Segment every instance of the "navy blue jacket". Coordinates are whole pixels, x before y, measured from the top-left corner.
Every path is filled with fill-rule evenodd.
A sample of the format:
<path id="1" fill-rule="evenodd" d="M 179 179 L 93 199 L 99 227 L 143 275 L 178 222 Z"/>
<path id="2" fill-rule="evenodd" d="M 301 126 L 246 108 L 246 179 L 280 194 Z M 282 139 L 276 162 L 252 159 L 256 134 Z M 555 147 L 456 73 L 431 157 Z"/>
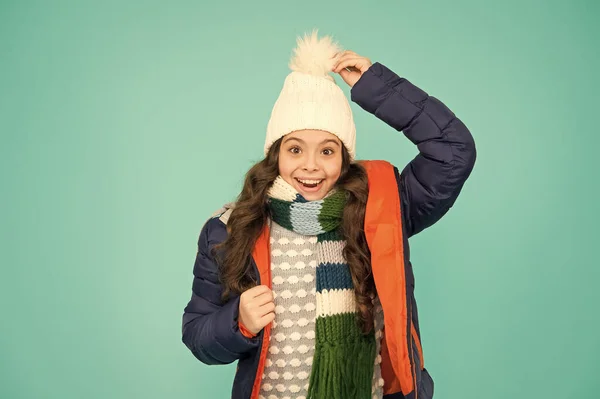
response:
<path id="1" fill-rule="evenodd" d="M 400 174 L 396 168 L 396 179 L 401 200 L 404 233 L 406 238 L 415 235 L 436 222 L 452 207 L 474 166 L 476 155 L 474 140 L 467 127 L 438 99 L 429 95 L 404 78 L 400 77 L 381 63 L 375 62 L 360 78 L 351 89 L 351 100 L 396 130 L 402 132 L 420 151 L 404 168 Z M 184 310 L 182 325 L 182 341 L 199 361 L 208 365 L 227 364 L 238 360 L 238 369 L 234 378 L 232 393 L 232 399 L 249 399 L 256 374 L 262 342 L 262 331 L 255 338 L 247 338 L 239 331 L 237 322 L 239 302 L 239 295 L 224 304 L 220 303 L 221 286 L 219 282 L 217 265 L 210 255 L 212 246 L 223 241 L 227 235 L 225 224 L 217 216 L 208 220 L 201 229 L 193 272 L 194 276 L 191 299 Z M 433 396 L 433 382 L 427 373 L 428 380 L 421 383 L 430 385 L 423 389 L 419 399 L 428 399 Z M 385 399 L 402 398 L 402 394 L 385 395 Z M 418 331 L 418 318 L 415 313 L 415 324 Z M 259 277 L 254 264 L 255 279 Z M 409 253 L 408 242 L 404 250 Z"/>

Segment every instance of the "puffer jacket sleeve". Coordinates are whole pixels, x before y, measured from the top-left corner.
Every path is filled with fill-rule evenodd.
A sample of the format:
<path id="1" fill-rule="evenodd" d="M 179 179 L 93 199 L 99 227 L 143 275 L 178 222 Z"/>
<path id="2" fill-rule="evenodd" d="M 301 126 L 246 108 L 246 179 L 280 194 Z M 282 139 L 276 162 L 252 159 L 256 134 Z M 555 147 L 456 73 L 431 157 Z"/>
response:
<path id="1" fill-rule="evenodd" d="M 438 99 L 428 94 L 404 78 L 400 77 L 381 63 L 375 62 L 360 78 L 351 89 L 351 99 L 361 107 L 406 136 L 420 151 L 401 171 L 399 187 L 403 210 L 403 219 L 408 237 L 416 234 L 438 221 L 454 204 L 465 182 L 473 169 L 476 158 L 476 150 L 474 140 L 468 128 L 451 110 Z"/>
<path id="2" fill-rule="evenodd" d="M 238 328 L 239 295 L 232 298 L 223 304 L 220 299 L 223 288 L 219 282 L 217 265 L 210 251 L 213 246 L 226 238 L 226 232 L 225 225 L 217 218 L 211 218 L 202 228 L 198 242 L 198 249 L 193 270 L 193 279 L 191 299 L 185 308 L 182 320 L 182 341 L 199 361 L 209 365 L 232 363 L 246 353 L 256 348 L 259 344 L 259 337 L 246 338 Z"/>

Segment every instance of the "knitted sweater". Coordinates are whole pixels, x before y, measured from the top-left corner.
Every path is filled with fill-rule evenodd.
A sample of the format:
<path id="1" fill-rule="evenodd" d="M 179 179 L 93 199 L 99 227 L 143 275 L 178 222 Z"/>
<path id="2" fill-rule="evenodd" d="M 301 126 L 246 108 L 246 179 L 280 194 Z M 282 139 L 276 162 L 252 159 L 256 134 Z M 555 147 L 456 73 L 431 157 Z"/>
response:
<path id="1" fill-rule="evenodd" d="M 317 237 L 300 235 L 271 221 L 270 231 L 272 288 L 274 296 L 275 313 L 259 398 L 264 399 L 306 399 L 315 345 L 316 295 L 316 269 L 318 262 L 316 254 Z M 375 301 L 375 334 L 378 354 L 375 361 L 372 388 L 372 399 L 381 399 L 383 395 L 383 381 L 380 368 L 381 358 L 380 351 L 383 323 L 383 314 L 379 301 Z"/>

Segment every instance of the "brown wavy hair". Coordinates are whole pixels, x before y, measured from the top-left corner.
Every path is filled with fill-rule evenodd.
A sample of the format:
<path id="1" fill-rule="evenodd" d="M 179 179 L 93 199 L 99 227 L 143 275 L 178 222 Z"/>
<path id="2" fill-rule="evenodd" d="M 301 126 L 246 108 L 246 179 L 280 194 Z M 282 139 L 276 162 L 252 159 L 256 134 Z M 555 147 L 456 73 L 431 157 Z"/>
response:
<path id="1" fill-rule="evenodd" d="M 214 247 L 213 253 L 219 265 L 220 279 L 223 286 L 222 300 L 226 301 L 232 293 L 240 294 L 246 290 L 258 284 L 251 274 L 251 259 L 253 248 L 269 216 L 268 199 L 268 190 L 279 173 L 278 168 L 279 153 L 282 137 L 270 147 L 264 159 L 252 166 L 246 174 L 242 190 L 237 199 L 227 223 L 228 238 Z M 357 323 L 365 334 L 373 330 L 373 300 L 377 294 L 371 270 L 370 252 L 364 233 L 364 220 L 368 191 L 368 178 L 365 170 L 358 162 L 352 162 L 346 148 L 342 145 L 342 164 L 340 176 L 335 186 L 347 192 L 347 202 L 343 212 L 341 228 L 346 244 L 343 254 L 349 266 L 354 286 L 358 314 Z"/>

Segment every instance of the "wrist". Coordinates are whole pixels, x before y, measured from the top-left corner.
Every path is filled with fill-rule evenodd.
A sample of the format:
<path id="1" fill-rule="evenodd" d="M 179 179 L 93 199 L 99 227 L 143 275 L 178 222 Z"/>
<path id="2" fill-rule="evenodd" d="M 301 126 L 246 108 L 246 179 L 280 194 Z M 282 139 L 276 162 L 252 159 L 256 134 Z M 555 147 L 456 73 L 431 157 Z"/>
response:
<path id="1" fill-rule="evenodd" d="M 252 338 L 256 337 L 257 334 L 255 334 L 246 327 L 241 320 L 238 320 L 238 325 L 239 329 L 242 334 L 243 335 L 248 338 Z"/>

